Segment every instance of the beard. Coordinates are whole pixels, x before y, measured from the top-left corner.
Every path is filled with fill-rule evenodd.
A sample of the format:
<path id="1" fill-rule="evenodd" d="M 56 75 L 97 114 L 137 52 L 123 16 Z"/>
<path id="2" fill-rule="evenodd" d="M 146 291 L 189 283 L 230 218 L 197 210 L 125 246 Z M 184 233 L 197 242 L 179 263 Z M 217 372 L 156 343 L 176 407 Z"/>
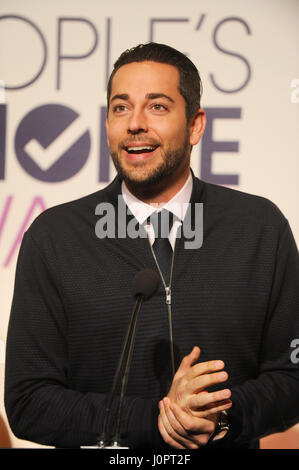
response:
<path id="1" fill-rule="evenodd" d="M 129 186 L 138 188 L 139 187 L 145 188 L 159 184 L 161 181 L 165 180 L 176 172 L 181 165 L 187 158 L 190 152 L 189 139 L 187 129 L 186 131 L 184 141 L 181 147 L 179 147 L 166 151 L 163 156 L 163 161 L 153 168 L 146 171 L 142 171 L 142 166 L 139 162 L 136 166 L 136 171 L 126 169 L 122 164 L 117 152 L 110 151 L 111 157 L 119 177 L 126 182 Z"/>

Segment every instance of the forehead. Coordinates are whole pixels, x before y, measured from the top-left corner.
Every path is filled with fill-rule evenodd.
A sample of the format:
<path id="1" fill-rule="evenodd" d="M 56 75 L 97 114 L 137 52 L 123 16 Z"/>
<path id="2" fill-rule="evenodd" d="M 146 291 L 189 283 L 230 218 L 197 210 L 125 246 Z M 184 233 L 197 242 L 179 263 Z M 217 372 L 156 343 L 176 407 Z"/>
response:
<path id="1" fill-rule="evenodd" d="M 179 91 L 179 71 L 175 66 L 168 64 L 149 61 L 145 61 L 143 62 L 133 62 L 120 67 L 115 74 L 112 81 L 111 94 L 110 99 L 116 94 L 124 94 L 144 96 L 149 93 L 162 93 L 171 94 L 174 99 L 178 99 L 182 96 Z"/>

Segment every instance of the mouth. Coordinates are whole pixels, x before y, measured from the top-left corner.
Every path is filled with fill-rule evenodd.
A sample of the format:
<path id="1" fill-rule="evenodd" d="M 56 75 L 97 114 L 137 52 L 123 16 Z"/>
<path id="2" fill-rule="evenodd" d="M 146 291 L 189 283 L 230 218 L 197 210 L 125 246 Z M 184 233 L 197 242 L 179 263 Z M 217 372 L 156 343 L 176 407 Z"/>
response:
<path id="1" fill-rule="evenodd" d="M 150 153 L 154 152 L 159 146 L 160 145 L 148 145 L 144 146 L 125 146 L 123 147 L 126 151 L 128 154 L 135 155 Z"/>
<path id="2" fill-rule="evenodd" d="M 160 145 L 135 145 L 133 146 L 124 146 L 123 149 L 125 150 L 126 154 L 128 160 L 133 161 L 140 161 L 145 160 L 149 158 L 154 155 L 154 153 Z"/>

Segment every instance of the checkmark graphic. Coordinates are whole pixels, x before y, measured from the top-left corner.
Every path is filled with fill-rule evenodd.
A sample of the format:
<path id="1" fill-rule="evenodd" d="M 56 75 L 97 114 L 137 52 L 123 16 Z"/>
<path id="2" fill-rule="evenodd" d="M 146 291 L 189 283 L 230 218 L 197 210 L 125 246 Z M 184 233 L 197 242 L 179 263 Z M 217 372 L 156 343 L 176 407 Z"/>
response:
<path id="1" fill-rule="evenodd" d="M 46 149 L 36 139 L 32 139 L 23 147 L 27 154 L 41 170 L 46 171 L 50 169 L 60 158 L 74 143 L 78 138 L 78 136 L 82 136 L 87 129 L 87 127 L 82 118 L 78 118 L 70 124 L 65 131 L 60 134 Z"/>

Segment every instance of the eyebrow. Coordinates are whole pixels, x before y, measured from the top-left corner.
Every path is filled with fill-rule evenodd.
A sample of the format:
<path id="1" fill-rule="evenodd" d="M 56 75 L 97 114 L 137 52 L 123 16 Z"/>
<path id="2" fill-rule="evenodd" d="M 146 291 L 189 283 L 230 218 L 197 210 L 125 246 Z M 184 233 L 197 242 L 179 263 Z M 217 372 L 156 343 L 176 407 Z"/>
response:
<path id="1" fill-rule="evenodd" d="M 169 96 L 163 93 L 149 93 L 147 94 L 146 94 L 145 98 L 150 100 L 160 98 L 165 98 L 170 101 L 174 103 L 174 100 Z M 127 101 L 129 100 L 129 95 L 127 94 L 116 94 L 111 98 L 111 102 L 117 99 L 119 99 Z"/>
<path id="2" fill-rule="evenodd" d="M 174 100 L 170 97 L 167 95 L 163 93 L 150 93 L 145 96 L 147 97 L 145 98 L 150 99 L 165 98 L 174 103 Z"/>

